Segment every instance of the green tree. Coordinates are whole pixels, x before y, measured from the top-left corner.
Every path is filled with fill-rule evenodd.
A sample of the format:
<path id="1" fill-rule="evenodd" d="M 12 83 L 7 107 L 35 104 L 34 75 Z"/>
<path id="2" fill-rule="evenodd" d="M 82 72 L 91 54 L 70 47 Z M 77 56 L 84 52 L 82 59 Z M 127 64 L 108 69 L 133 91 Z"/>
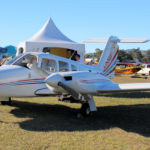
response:
<path id="1" fill-rule="evenodd" d="M 118 55 L 118 59 L 120 62 L 132 60 L 133 58 L 132 57 L 127 51 L 123 50 L 119 50 Z"/>
<path id="2" fill-rule="evenodd" d="M 96 59 L 99 60 L 103 51 L 98 48 L 95 49 L 94 57 L 98 58 Z"/>
<path id="3" fill-rule="evenodd" d="M 148 60 L 150 60 L 150 50 L 149 48 L 146 52 L 146 56 L 148 57 Z"/>
<path id="4" fill-rule="evenodd" d="M 94 55 L 94 53 L 86 53 L 85 56 L 85 58 L 92 58 Z"/>
<path id="5" fill-rule="evenodd" d="M 141 52 L 139 48 L 135 49 L 134 49 L 128 53 L 132 56 L 132 57 L 135 62 L 137 60 L 142 61 L 143 57 Z"/>

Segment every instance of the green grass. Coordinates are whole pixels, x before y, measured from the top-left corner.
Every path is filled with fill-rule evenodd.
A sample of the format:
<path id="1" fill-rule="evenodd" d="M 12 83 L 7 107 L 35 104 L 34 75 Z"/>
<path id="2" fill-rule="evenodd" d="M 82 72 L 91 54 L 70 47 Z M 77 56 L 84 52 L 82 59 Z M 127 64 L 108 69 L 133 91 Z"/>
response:
<path id="1" fill-rule="evenodd" d="M 85 118 L 77 119 L 76 115 L 81 105 L 79 104 L 75 104 L 65 103 L 57 101 L 57 97 L 49 98 L 50 97 L 32 98 L 13 98 L 12 106 L 0 106 L 0 150 L 28 150 L 32 149 L 41 150 L 150 150 L 150 93 L 146 92 L 135 92 L 137 93 L 110 94 L 104 95 L 100 97 L 95 97 L 95 101 L 98 108 L 98 110 L 93 116 L 89 118 Z M 149 79 L 132 79 L 128 77 L 118 77 L 113 81 L 118 82 L 150 82 Z"/>

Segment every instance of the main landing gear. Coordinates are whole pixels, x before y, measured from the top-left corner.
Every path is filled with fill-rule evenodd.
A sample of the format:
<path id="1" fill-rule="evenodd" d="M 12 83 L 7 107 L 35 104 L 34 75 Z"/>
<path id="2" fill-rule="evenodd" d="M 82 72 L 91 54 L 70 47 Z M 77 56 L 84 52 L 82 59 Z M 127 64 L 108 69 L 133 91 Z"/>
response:
<path id="1" fill-rule="evenodd" d="M 80 109 L 80 115 L 83 115 L 81 116 L 86 117 L 91 116 L 92 112 L 91 113 L 90 107 L 88 103 L 89 102 L 84 102 L 86 103 L 83 103 Z M 80 117 L 78 113 L 77 117 Z"/>
<path id="2" fill-rule="evenodd" d="M 11 97 L 7 98 L 7 100 L 5 100 L 3 101 L 4 100 L 0 101 L 1 106 L 2 105 L 11 105 L 12 103 Z"/>
<path id="3" fill-rule="evenodd" d="M 86 95 L 85 99 L 86 97 L 86 101 L 83 103 L 82 104 L 80 111 L 80 113 L 76 116 L 78 117 L 82 117 L 80 116 L 87 117 L 88 117 L 92 115 L 92 112 L 97 111 L 97 109 L 94 101 L 93 96 L 89 95 Z"/>
<path id="4" fill-rule="evenodd" d="M 93 97 L 94 96 L 89 96 L 89 95 L 85 97 L 87 99 L 85 100 L 77 100 L 72 97 L 72 95 L 66 95 L 68 94 L 60 96 L 60 98 L 58 100 L 60 101 L 74 103 L 81 103 L 82 107 L 81 105 L 80 111 L 77 115 L 77 118 L 86 117 L 88 117 L 92 115 L 92 112 L 97 110 L 96 105 L 95 107 L 95 103 Z"/>

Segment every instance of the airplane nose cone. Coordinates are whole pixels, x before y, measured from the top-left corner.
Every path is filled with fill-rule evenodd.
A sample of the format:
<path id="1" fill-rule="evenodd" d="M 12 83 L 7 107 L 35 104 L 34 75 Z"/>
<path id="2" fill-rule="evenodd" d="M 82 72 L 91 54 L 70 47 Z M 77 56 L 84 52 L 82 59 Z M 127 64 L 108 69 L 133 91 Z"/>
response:
<path id="1" fill-rule="evenodd" d="M 45 79 L 45 81 L 46 83 L 51 86 L 56 87 L 57 87 L 59 82 L 63 81 L 63 77 L 61 75 L 57 74 L 53 74 L 49 76 Z"/>

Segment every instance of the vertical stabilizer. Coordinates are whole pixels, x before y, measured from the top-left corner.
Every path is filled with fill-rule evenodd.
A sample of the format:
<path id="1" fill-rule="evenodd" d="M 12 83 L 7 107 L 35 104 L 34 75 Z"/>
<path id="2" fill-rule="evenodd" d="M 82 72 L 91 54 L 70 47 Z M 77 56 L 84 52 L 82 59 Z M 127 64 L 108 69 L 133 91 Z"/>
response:
<path id="1" fill-rule="evenodd" d="M 101 56 L 99 63 L 97 67 L 99 68 L 101 73 L 106 76 L 111 75 L 111 77 L 115 69 L 117 63 L 117 59 L 119 48 L 117 44 L 118 41 L 119 43 L 119 39 L 117 37 L 113 36 L 111 36 L 108 40 L 104 50 Z"/>

